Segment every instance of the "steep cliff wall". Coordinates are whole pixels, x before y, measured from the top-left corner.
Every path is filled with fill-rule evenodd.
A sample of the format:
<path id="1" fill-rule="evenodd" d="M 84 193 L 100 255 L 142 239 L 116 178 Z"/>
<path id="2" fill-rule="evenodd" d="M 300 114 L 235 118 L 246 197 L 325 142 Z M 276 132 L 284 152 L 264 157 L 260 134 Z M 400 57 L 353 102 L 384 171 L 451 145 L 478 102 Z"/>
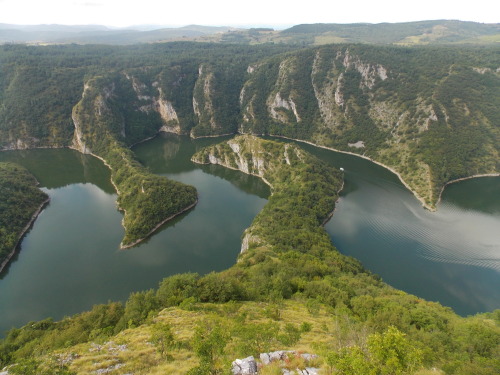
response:
<path id="1" fill-rule="evenodd" d="M 240 94 L 242 117 L 240 124 L 240 132 L 246 133 L 279 135 L 308 141 L 323 146 L 362 155 L 390 167 L 428 208 L 434 209 L 443 185 L 450 180 L 476 174 L 498 174 L 500 169 L 500 130 L 498 123 L 500 100 L 500 76 L 495 69 L 479 69 L 468 62 L 456 51 L 449 52 L 382 49 L 363 46 L 328 46 L 304 51 L 289 57 L 271 59 L 268 63 L 254 67 Z M 480 95 L 481 103 L 475 102 L 474 92 Z"/>
<path id="2" fill-rule="evenodd" d="M 115 79 L 105 78 L 95 78 L 86 83 L 80 102 L 73 109 L 73 119 L 75 126 L 75 134 L 73 142 L 73 146 L 82 152 L 92 154 L 102 159 L 111 168 L 111 178 L 118 194 L 118 206 L 124 212 L 123 225 L 125 229 L 125 236 L 121 244 L 122 248 L 134 246 L 152 234 L 165 222 L 194 206 L 197 201 L 197 194 L 194 187 L 173 181 L 154 175 L 136 161 L 133 155 L 124 142 L 126 138 L 126 123 L 122 114 L 119 109 L 120 102 L 117 98 Z"/>
<path id="3" fill-rule="evenodd" d="M 142 54 L 133 49 L 79 50 L 75 47 L 50 51 L 12 47 L 0 49 L 0 61 L 4 61 L 0 78 L 0 149 L 73 146 L 84 152 L 92 152 L 101 139 L 98 135 L 89 145 L 89 139 L 97 134 L 71 110 L 82 97 L 82 83 L 97 79 L 106 81 L 106 90 L 97 95 L 93 104 L 103 122 L 110 121 L 106 128 L 118 140 L 128 146 L 153 136 L 160 130 L 198 137 L 237 133 L 269 134 L 294 138 L 367 157 L 392 169 L 428 208 L 434 209 L 443 186 L 452 180 L 480 174 L 498 174 L 500 170 L 500 73 L 496 48 L 404 48 L 357 45 L 336 45 L 304 49 L 277 55 L 276 47 L 222 46 L 164 44 L 150 47 Z M 25 57 L 31 53 L 36 54 L 36 60 Z M 82 53 L 77 61 L 72 57 Z"/>

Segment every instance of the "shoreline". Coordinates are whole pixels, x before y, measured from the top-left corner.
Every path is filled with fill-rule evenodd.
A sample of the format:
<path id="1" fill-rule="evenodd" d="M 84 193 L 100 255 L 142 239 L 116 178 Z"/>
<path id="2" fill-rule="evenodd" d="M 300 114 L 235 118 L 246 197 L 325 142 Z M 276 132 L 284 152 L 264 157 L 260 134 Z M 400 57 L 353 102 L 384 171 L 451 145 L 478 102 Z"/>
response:
<path id="1" fill-rule="evenodd" d="M 337 208 L 337 204 L 340 199 L 340 193 L 343 189 L 345 184 L 344 174 L 342 171 L 342 182 L 341 186 L 337 192 L 338 196 L 338 197 L 334 204 L 335 204 L 334 208 L 333 209 L 329 214 L 323 221 L 321 224 L 322 227 L 326 227 L 324 226 L 332 219 Z"/>
<path id="2" fill-rule="evenodd" d="M 290 140 L 307 144 L 316 147 L 332 151 L 351 155 L 365 159 L 384 168 L 388 170 L 397 176 L 400 181 L 414 196 L 422 205 L 422 207 L 434 213 L 437 209 L 432 207 L 425 203 L 425 200 L 407 184 L 399 173 L 392 168 L 367 156 L 354 153 L 349 151 L 345 151 L 322 145 L 316 144 L 310 141 L 301 140 L 279 135 L 270 135 L 268 136 Z"/>
<path id="3" fill-rule="evenodd" d="M 441 189 L 436 204 L 435 209 L 427 205 L 422 197 L 417 193 L 407 184 L 399 173 L 392 168 L 367 156 L 358 154 L 352 152 L 340 150 L 334 148 L 313 143 L 313 142 L 277 135 L 273 135 L 269 134 L 268 136 L 285 139 L 307 144 L 316 147 L 332 151 L 351 155 L 365 159 L 370 161 L 386 169 L 395 174 L 403 185 L 422 203 L 422 207 L 432 212 L 436 212 L 438 206 L 441 201 L 443 192 L 448 185 L 458 182 L 471 179 L 485 177 L 500 177 L 500 173 L 495 173 L 477 174 L 457 179 L 451 180 L 445 183 Z"/>
<path id="4" fill-rule="evenodd" d="M 310 141 L 298 139 L 280 135 L 268 134 L 267 136 L 284 139 L 307 144 L 311 146 L 362 158 L 380 166 L 388 170 L 397 176 L 400 181 L 422 205 L 423 208 L 433 212 L 437 211 L 437 207 L 441 201 L 443 192 L 448 185 L 465 180 L 483 177 L 500 177 L 500 173 L 478 174 L 449 181 L 442 186 L 436 203 L 436 207 L 429 206 L 419 194 L 411 188 L 397 171 L 386 165 L 367 156 L 348 151 L 341 150 L 326 146 L 314 143 Z M 198 197 L 195 202 L 179 212 L 167 218 L 158 224 L 143 238 L 137 240 L 130 244 L 124 245 L 120 242 L 120 249 L 125 249 L 130 248 L 149 238 L 157 229 L 170 220 L 194 207 L 198 202 Z M 12 151 L 30 149 L 59 149 L 68 148 L 79 152 L 86 155 L 90 155 L 100 160 L 108 167 L 112 174 L 113 170 L 104 158 L 93 153 L 86 153 L 72 145 L 67 146 L 43 146 L 30 148 L 16 149 L 0 149 L 0 152 L 5 151 Z M 192 139 L 211 138 L 224 137 L 232 135 L 237 135 L 250 134 L 252 133 L 242 133 L 238 131 L 234 133 L 193 137 L 189 134 L 182 134 L 160 130 L 154 135 L 135 143 L 128 148 L 130 149 L 138 144 L 143 143 L 154 138 L 163 133 L 189 136 Z M 125 209 L 120 206 L 117 200 L 116 205 L 118 210 L 122 212 L 124 216 L 121 222 L 122 227 L 125 229 L 124 220 L 127 213 Z M 271 196 L 273 186 L 262 176 L 250 173 L 249 174 L 259 178 L 271 188 Z M 336 206 L 333 211 L 327 216 L 321 225 L 324 226 L 333 216 Z M 110 181 L 118 195 L 120 195 L 120 191 L 110 175 Z M 220 165 L 227 168 L 245 173 L 238 168 L 234 168 L 229 166 Z M 191 159 L 192 162 L 202 165 L 209 165 L 213 163 L 202 163 L 196 162 Z M 6 265 L 3 262 L 0 267 L 0 273 Z M 12 252 L 6 259 L 7 263 L 13 255 Z M 343 182 L 338 194 L 343 188 L 345 182 L 343 178 Z M 256 136 L 266 136 L 265 134 L 252 134 Z M 50 201 L 50 197 L 47 202 L 44 202 L 43 206 Z M 19 241 L 23 238 L 21 236 Z"/>
<path id="5" fill-rule="evenodd" d="M 164 224 L 176 217 L 188 211 L 196 206 L 198 202 L 198 196 L 197 198 L 194 203 L 193 203 L 187 207 L 165 219 L 154 227 L 146 236 L 133 242 L 133 243 L 125 245 L 124 246 L 122 241 L 120 244 L 120 249 L 127 249 L 133 247 L 138 244 L 146 240 L 159 228 Z"/>
<path id="6" fill-rule="evenodd" d="M 48 204 L 51 201 L 49 196 L 37 209 L 21 232 L 12 251 L 11 251 L 0 265 L 0 273 L 2 273 L 5 268 L 16 253 L 21 242 L 24 237 L 31 228 L 34 223 L 43 210 Z"/>
<path id="7" fill-rule="evenodd" d="M 230 166 L 223 164 L 216 164 L 208 162 L 209 163 L 200 162 L 193 160 L 193 156 L 190 160 L 195 164 L 204 165 L 218 165 L 231 170 L 238 171 L 247 175 L 253 176 L 258 178 L 270 187 L 270 196 L 274 195 L 273 194 L 273 187 L 271 183 L 266 179 L 262 176 L 257 174 L 244 172 L 241 169 Z M 335 201 L 335 205 L 333 209 L 326 217 L 320 225 L 323 228 L 333 216 L 335 211 L 337 207 L 337 203 L 340 198 L 340 193 L 343 189 L 345 184 L 344 174 L 342 171 L 342 183 L 340 187 L 337 192 L 338 196 L 337 200 Z"/>
<path id="8" fill-rule="evenodd" d="M 500 173 L 491 173 L 487 174 L 478 174 L 449 181 L 443 186 L 439 194 L 439 197 L 436 206 L 441 202 L 443 192 L 447 186 L 458 182 L 467 180 L 472 179 L 486 177 L 500 177 Z"/>
<path id="9" fill-rule="evenodd" d="M 145 237 L 138 239 L 132 243 L 124 245 L 122 240 L 120 243 L 119 248 L 121 250 L 133 247 L 138 244 L 146 240 L 159 228 L 164 224 L 179 215 L 193 208 L 198 202 L 198 196 L 194 203 L 190 205 L 182 210 L 174 214 L 163 220 L 154 227 Z M 90 155 L 102 161 L 104 165 L 108 167 L 111 172 L 110 181 L 116 191 L 118 196 L 120 195 L 120 191 L 117 186 L 113 180 L 112 175 L 113 170 L 111 166 L 107 163 L 105 159 L 93 153 L 85 153 L 86 155 Z M 117 199 L 116 203 L 117 209 L 123 213 L 123 217 L 121 221 L 122 227 L 126 230 L 124 223 L 125 217 L 127 215 L 127 211 L 119 205 Z M 68 147 L 81 153 L 81 151 L 74 147 Z M 153 138 L 157 136 L 160 132 L 159 132 L 153 137 L 148 138 L 148 140 Z"/>

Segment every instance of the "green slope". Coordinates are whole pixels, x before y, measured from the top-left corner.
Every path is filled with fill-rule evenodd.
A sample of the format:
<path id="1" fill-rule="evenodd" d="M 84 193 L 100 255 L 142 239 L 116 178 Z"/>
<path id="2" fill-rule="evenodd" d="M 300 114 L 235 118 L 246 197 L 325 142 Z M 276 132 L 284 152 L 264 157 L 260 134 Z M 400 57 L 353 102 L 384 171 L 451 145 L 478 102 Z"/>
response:
<path id="1" fill-rule="evenodd" d="M 261 140 L 246 135 L 201 151 L 193 157 L 198 162 L 212 162 L 261 176 L 271 184 L 273 193 L 268 203 L 246 232 L 251 238 L 235 265 L 226 271 L 206 275 L 186 274 L 172 276 L 163 280 L 158 289 L 132 294 L 124 307 L 117 303 L 95 306 L 92 310 L 58 322 L 32 322 L 20 329 L 12 329 L 0 344 L 0 358 L 3 365 L 10 363 L 52 368 L 59 363 L 59 370 L 83 374 L 115 369 L 122 373 L 147 374 L 175 373 L 206 374 L 227 373 L 232 360 L 273 350 L 290 349 L 321 354 L 315 364 L 330 374 L 354 374 L 361 368 L 379 374 L 398 373 L 495 374 L 499 366 L 500 334 L 499 311 L 463 319 L 439 304 L 425 301 L 392 288 L 362 268 L 359 262 L 340 254 L 333 246 L 321 225 L 332 209 L 341 183 L 340 173 L 294 145 Z M 279 371 L 272 367 L 263 371 Z"/>
<path id="2" fill-rule="evenodd" d="M 44 192 L 37 188 L 38 183 L 35 178 L 24 168 L 12 163 L 0 163 L 0 273 L 13 255 L 18 242 L 27 230 L 45 204 L 48 202 L 49 198 Z"/>

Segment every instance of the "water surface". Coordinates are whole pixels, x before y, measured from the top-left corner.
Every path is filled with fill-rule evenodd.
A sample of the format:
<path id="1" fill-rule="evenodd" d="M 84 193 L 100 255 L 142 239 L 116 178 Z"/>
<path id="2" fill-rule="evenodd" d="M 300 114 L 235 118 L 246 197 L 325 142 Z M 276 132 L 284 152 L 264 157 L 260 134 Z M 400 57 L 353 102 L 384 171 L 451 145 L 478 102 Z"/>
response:
<path id="1" fill-rule="evenodd" d="M 116 210 L 116 195 L 109 181 L 109 171 L 98 159 L 69 150 L 33 150 L 0 153 L 0 160 L 14 161 L 27 167 L 40 181 L 42 189 L 49 194 L 51 201 L 22 242 L 18 256 L 0 276 L 0 331 L 25 324 L 29 321 L 52 317 L 56 319 L 89 309 L 95 304 L 115 300 L 125 300 L 131 292 L 156 287 L 165 276 L 183 272 L 207 273 L 228 268 L 234 263 L 241 247 L 241 235 L 264 205 L 269 192 L 268 186 L 255 177 L 217 167 L 204 168 L 189 162 L 190 156 L 196 146 L 189 138 L 167 137 L 166 144 L 161 137 L 138 147 L 138 155 L 142 157 L 141 149 L 152 158 L 146 162 L 155 172 L 196 186 L 200 197 L 198 206 L 166 224 L 149 240 L 132 249 L 118 250 L 124 232 L 121 224 L 122 214 Z M 214 142 L 218 140 L 208 140 L 201 143 Z"/>
<path id="2" fill-rule="evenodd" d="M 123 235 L 122 216 L 116 209 L 116 195 L 109 181 L 109 171 L 99 159 L 67 149 L 54 149 L 0 152 L 0 161 L 14 161 L 27 167 L 39 180 L 42 188 L 50 195 L 51 201 L 22 242 L 19 254 L 0 276 L 0 331 L 50 316 L 56 319 L 91 308 L 93 304 L 126 299 L 130 292 L 156 287 L 163 277 L 180 272 L 195 272 L 204 273 L 225 269 L 233 265 L 240 250 L 241 234 L 265 204 L 269 188 L 258 178 L 217 166 L 199 166 L 190 162 L 191 155 L 202 146 L 221 141 L 221 138 L 194 140 L 185 137 L 163 134 L 134 148 L 137 158 L 154 172 L 195 186 L 199 193 L 199 203 L 195 208 L 168 223 L 147 241 L 132 249 L 118 250 Z M 345 186 L 333 217 L 325 227 L 339 251 L 360 259 L 365 267 L 378 274 L 391 285 L 430 300 L 439 301 L 464 315 L 500 308 L 500 187 L 500 178 L 479 178 L 450 185 L 445 191 L 437 212 L 433 213 L 424 210 L 419 203 L 391 172 L 367 160 L 306 145 L 301 146 L 335 166 L 345 168 Z"/>
<path id="3" fill-rule="evenodd" d="M 500 307 L 500 177 L 488 177 L 466 180 L 449 185 L 445 190 L 437 212 L 430 212 L 422 207 L 419 201 L 406 189 L 395 175 L 386 169 L 362 158 L 301 144 L 307 150 L 336 167 L 345 168 L 345 186 L 333 217 L 325 226 L 337 248 L 343 253 L 359 259 L 366 268 L 379 275 L 390 285 L 429 300 L 438 301 L 453 308 L 459 314 L 466 315 L 492 310 Z"/>

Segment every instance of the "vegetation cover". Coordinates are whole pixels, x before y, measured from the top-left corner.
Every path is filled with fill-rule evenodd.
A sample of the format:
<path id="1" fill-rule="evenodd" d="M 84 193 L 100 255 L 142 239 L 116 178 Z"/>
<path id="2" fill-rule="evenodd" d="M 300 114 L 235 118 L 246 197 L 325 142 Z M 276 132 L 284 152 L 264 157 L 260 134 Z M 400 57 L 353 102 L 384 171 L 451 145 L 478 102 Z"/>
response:
<path id="1" fill-rule="evenodd" d="M 56 322 L 49 319 L 10 330 L 0 345 L 1 365 L 12 363 L 14 369 L 31 364 L 43 368 L 55 363 L 60 371 L 83 374 L 116 370 L 126 373 L 145 374 L 176 373 L 203 374 L 229 374 L 231 360 L 280 349 L 291 349 L 321 355 L 314 364 L 326 374 L 429 374 L 434 373 L 459 374 L 496 374 L 500 365 L 500 311 L 464 318 L 458 316 L 450 309 L 391 288 L 366 270 L 355 260 L 339 253 L 330 242 L 321 224 L 331 210 L 341 185 L 340 172 L 314 158 L 296 146 L 248 137 L 242 137 L 200 151 L 194 158 L 201 162 L 215 162 L 262 176 L 272 185 L 273 194 L 265 208 L 248 229 L 254 237 L 259 236 L 240 256 L 237 263 L 228 270 L 203 276 L 187 273 L 165 278 L 156 290 L 133 293 L 124 305 L 117 303 L 96 306 L 90 311 Z M 295 222 L 294 210 L 303 213 L 304 225 L 314 227 L 310 236 L 302 224 Z M 263 227 L 278 216 L 291 216 L 291 222 L 280 219 L 269 232 Z M 304 368 L 305 362 L 295 359 L 283 365 L 291 368 Z M 260 369 L 262 374 L 280 373 L 281 369 L 274 365 Z M 287 185 L 294 199 L 286 199 Z M 318 194 L 309 184 L 317 186 Z"/>
<path id="2" fill-rule="evenodd" d="M 216 27 L 193 25 L 176 28 L 164 28 L 149 30 L 113 29 L 97 25 L 74 26 L 60 25 L 18 25 L 0 24 L 0 43 L 44 43 L 67 44 L 71 43 L 84 44 L 107 44 L 120 45 L 143 43 L 154 43 L 181 40 L 208 42 L 253 44 L 269 43 L 286 44 L 305 46 L 334 43 L 400 44 L 409 45 L 436 44 L 492 44 L 500 42 L 500 27 L 498 23 L 489 24 L 451 20 L 433 20 L 401 23 L 380 23 L 376 24 L 364 23 L 340 24 L 300 24 L 284 30 L 274 30 L 270 28 L 259 28 L 241 29 L 226 27 Z"/>
<path id="3" fill-rule="evenodd" d="M 430 209 L 434 207 L 444 184 L 459 177 L 499 173 L 499 98 L 498 47 L 426 47 L 412 48 L 353 45 L 334 45 L 312 48 L 178 43 L 122 47 L 90 46 L 58 46 L 36 47 L 9 45 L 0 47 L 0 148 L 71 147 L 103 158 L 111 168 L 121 207 L 126 211 L 124 247 L 148 235 L 160 222 L 196 202 L 195 189 L 153 175 L 136 161 L 128 147 L 162 130 L 196 136 L 211 136 L 236 132 L 280 135 L 363 155 L 393 168 Z M 338 254 L 321 226 L 332 210 L 341 183 L 340 174 L 296 148 L 246 137 L 206 150 L 195 157 L 202 162 L 215 162 L 264 177 L 274 190 L 270 201 L 243 236 L 243 252 L 236 265 L 223 272 L 201 276 L 193 274 L 176 275 L 164 280 L 157 290 L 133 293 L 125 304 L 111 303 L 56 323 L 49 319 L 10 331 L 0 345 L 1 364 L 17 363 L 10 372 L 32 373 L 76 371 L 82 373 L 120 369 L 136 373 L 151 373 L 183 368 L 180 363 L 188 363 L 192 374 L 226 372 L 230 358 L 298 345 L 310 351 L 322 351 L 322 367 L 334 373 L 410 373 L 434 366 L 449 374 L 498 374 L 500 333 L 498 312 L 460 319 L 451 310 L 393 289 L 365 270 L 356 260 Z M 127 362 L 109 340 L 128 340 L 138 336 L 135 361 Z M 323 323 L 310 327 L 316 338 L 307 344 L 307 326 L 296 328 L 315 319 L 317 313 L 324 317 Z M 92 342 L 108 347 L 106 357 L 88 357 L 94 351 Z M 300 311 L 302 322 L 295 321 L 290 311 Z M 404 349 L 401 353 L 391 349 L 391 342 Z M 190 329 L 175 328 L 185 324 Z"/>
<path id="4" fill-rule="evenodd" d="M 0 165 L 0 271 L 4 268 L 15 249 L 19 240 L 28 228 L 33 219 L 49 199 L 47 195 L 37 187 L 38 183 L 33 175 L 32 175 L 24 168 L 15 164 L 2 162 Z"/>
<path id="5" fill-rule="evenodd" d="M 94 46 L 80 48 L 79 46 L 36 48 L 21 46 L 4 46 L 0 52 L 1 73 L 0 78 L 0 149 L 17 149 L 37 147 L 72 147 L 84 153 L 91 153 L 103 159 L 112 170 L 112 180 L 118 193 L 118 205 L 124 212 L 125 235 L 121 247 L 133 246 L 154 232 L 162 223 L 192 207 L 197 202 L 197 194 L 194 188 L 152 174 L 135 160 L 128 147 L 156 134 L 160 129 L 203 136 L 234 132 L 237 126 L 238 106 L 238 92 L 248 63 L 262 56 L 288 49 L 283 47 L 269 48 L 256 47 L 246 51 L 238 46 L 224 47 L 214 53 L 209 45 L 201 45 L 194 48 L 192 44 L 179 43 L 170 45 L 157 45 L 125 48 Z M 226 69 L 212 72 L 211 65 L 222 60 L 231 62 Z M 201 108 L 195 113 L 192 106 L 194 96 L 198 99 Z M 200 74 L 203 65 L 207 77 Z"/>
<path id="6" fill-rule="evenodd" d="M 111 179 L 118 193 L 118 205 L 124 212 L 123 225 L 125 229 L 125 235 L 121 244 L 122 248 L 133 246 L 147 237 L 166 221 L 194 206 L 197 201 L 196 188 L 152 174 L 135 159 L 132 153 L 121 140 L 120 126 L 123 122 L 122 118 L 116 108 L 118 104 L 113 98 L 114 85 L 110 88 L 106 87 L 107 80 L 96 79 L 89 82 L 80 102 L 73 108 L 73 118 L 76 128 L 74 144 L 80 151 L 87 153 L 91 152 L 103 159 L 109 166 L 111 170 Z"/>
<path id="7" fill-rule="evenodd" d="M 294 138 L 368 157 L 387 166 L 396 172 L 428 209 L 435 209 L 444 185 L 456 179 L 485 174 L 499 175 L 500 165 L 498 113 L 500 106 L 499 48 L 495 46 L 433 46 L 407 47 L 342 44 L 305 48 L 295 46 L 259 45 L 255 46 L 181 42 L 123 47 L 113 46 L 59 46 L 33 47 L 9 45 L 0 47 L 0 147 L 4 149 L 73 146 L 83 151 L 85 144 L 92 152 L 108 138 L 100 136 L 105 125 L 116 140 L 127 147 L 154 135 L 160 130 L 199 137 L 238 133 L 269 134 Z M 91 127 L 75 122 L 84 111 L 90 111 L 87 119 L 100 116 L 100 126 L 94 120 Z M 98 101 L 91 103 L 84 93 L 91 95 Z M 82 144 L 74 144 L 74 140 L 83 140 Z"/>

